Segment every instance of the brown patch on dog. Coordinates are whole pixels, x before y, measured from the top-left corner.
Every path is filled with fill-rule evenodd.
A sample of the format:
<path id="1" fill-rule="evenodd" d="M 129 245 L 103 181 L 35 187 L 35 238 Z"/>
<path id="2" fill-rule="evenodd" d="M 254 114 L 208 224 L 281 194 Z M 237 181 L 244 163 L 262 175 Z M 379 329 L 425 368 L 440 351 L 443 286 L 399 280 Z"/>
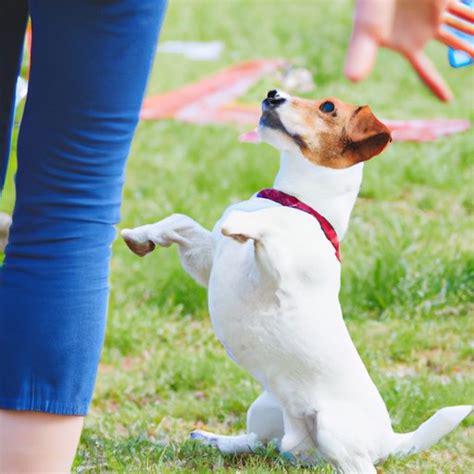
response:
<path id="1" fill-rule="evenodd" d="M 291 98 L 289 102 L 290 113 L 279 111 L 279 117 L 287 130 L 290 137 L 307 159 L 315 164 L 336 169 L 349 167 L 355 164 L 369 159 L 381 153 L 391 140 L 390 130 L 376 118 L 368 106 L 357 106 L 345 103 L 335 98 L 327 98 L 317 101 L 313 101 L 297 98 Z M 332 110 L 327 111 L 323 106 L 328 103 L 330 104 L 329 110 L 334 106 Z"/>
<path id="2" fill-rule="evenodd" d="M 356 163 L 367 160 L 381 153 L 391 140 L 390 130 L 375 117 L 368 106 L 364 106 L 356 109 L 350 119 L 348 125 L 347 129 L 341 138 L 342 148 L 343 146 L 342 155 L 350 166 Z"/>

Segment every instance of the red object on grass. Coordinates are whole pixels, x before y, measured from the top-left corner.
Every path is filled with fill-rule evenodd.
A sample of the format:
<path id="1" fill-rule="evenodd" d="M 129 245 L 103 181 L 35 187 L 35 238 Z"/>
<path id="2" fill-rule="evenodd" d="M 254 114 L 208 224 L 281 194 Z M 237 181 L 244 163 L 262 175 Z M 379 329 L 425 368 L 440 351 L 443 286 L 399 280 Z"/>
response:
<path id="1" fill-rule="evenodd" d="M 173 118 L 184 121 L 199 123 L 220 123 L 224 122 L 251 123 L 255 120 L 255 107 L 229 103 L 244 93 L 263 76 L 275 70 L 284 64 L 284 60 L 257 60 L 244 62 L 234 65 L 192 84 L 178 88 L 167 93 L 145 99 L 141 112 L 141 118 L 145 120 L 156 119 Z"/>
<path id="2" fill-rule="evenodd" d="M 146 98 L 141 111 L 141 118 L 145 120 L 172 119 L 201 124 L 217 124 L 228 123 L 257 125 L 261 112 L 259 105 L 246 105 L 233 102 L 244 93 L 263 76 L 272 72 L 285 64 L 285 60 L 277 59 L 272 60 L 256 60 L 239 63 L 213 74 L 195 83 L 187 85 L 160 95 Z M 415 120 L 385 120 L 384 123 L 391 129 L 393 141 L 431 141 L 443 136 L 464 131 L 470 128 L 470 124 L 468 120 L 448 119 L 419 119 Z M 258 141 L 255 134 L 252 138 L 245 141 Z"/>
<path id="3" fill-rule="evenodd" d="M 395 141 L 431 141 L 443 136 L 465 131 L 470 128 L 470 121 L 459 119 L 417 119 L 413 120 L 382 120 L 388 126 L 392 133 L 392 139 Z"/>

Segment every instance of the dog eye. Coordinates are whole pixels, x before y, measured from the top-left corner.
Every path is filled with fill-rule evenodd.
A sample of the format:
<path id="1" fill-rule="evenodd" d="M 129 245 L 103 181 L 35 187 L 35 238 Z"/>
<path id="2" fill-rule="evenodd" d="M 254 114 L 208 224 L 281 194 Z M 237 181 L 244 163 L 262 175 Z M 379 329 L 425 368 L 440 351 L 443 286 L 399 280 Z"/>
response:
<path id="1" fill-rule="evenodd" d="M 326 113 L 330 113 L 334 111 L 335 110 L 335 106 L 333 102 L 329 101 L 325 101 L 327 102 L 323 102 L 319 107 L 322 112 Z"/>

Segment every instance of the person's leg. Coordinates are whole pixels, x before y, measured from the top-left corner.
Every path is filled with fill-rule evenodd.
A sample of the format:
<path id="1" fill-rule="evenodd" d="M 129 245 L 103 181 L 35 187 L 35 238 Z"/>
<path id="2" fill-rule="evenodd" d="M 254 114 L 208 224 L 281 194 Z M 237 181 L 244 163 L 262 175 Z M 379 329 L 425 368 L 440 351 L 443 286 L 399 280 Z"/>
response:
<path id="1" fill-rule="evenodd" d="M 79 416 L 63 416 L 46 413 L 5 410 L 0 410 L 0 473 L 69 472 L 79 440 L 84 418 Z"/>
<path id="2" fill-rule="evenodd" d="M 52 462 L 61 471 L 70 468 L 84 416 L 91 400 L 104 334 L 108 294 L 108 272 L 111 244 L 115 234 L 114 224 L 118 222 L 125 163 L 136 124 L 165 6 L 164 0 L 29 0 L 33 31 L 32 63 L 28 95 L 20 131 L 18 147 L 17 197 L 4 264 L 0 271 L 0 414 L 0 456 L 9 461 L 5 471 L 22 471 L 23 457 L 8 454 L 31 448 L 28 464 L 37 471 L 48 471 Z M 63 450 L 55 445 L 56 438 L 63 441 Z M 46 429 L 51 440 L 45 442 Z"/>

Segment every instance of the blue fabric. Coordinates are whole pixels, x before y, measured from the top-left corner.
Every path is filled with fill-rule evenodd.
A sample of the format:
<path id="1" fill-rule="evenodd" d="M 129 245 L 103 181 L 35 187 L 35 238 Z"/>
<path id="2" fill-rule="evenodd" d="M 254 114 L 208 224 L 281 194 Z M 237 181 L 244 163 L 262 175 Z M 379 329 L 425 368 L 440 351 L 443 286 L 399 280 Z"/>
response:
<path id="1" fill-rule="evenodd" d="M 154 55 L 157 38 L 166 7 L 166 0 L 4 0 L 0 5 L 1 57 L 0 90 L 0 121 L 0 163 L 4 163 L 10 134 L 14 79 L 18 69 L 27 5 L 32 21 L 33 37 L 32 63 L 28 94 L 18 140 L 15 210 L 3 266 L 0 270 L 0 408 L 77 415 L 85 415 L 91 400 L 104 334 L 107 308 L 110 250 L 119 216 L 125 164 Z"/>

